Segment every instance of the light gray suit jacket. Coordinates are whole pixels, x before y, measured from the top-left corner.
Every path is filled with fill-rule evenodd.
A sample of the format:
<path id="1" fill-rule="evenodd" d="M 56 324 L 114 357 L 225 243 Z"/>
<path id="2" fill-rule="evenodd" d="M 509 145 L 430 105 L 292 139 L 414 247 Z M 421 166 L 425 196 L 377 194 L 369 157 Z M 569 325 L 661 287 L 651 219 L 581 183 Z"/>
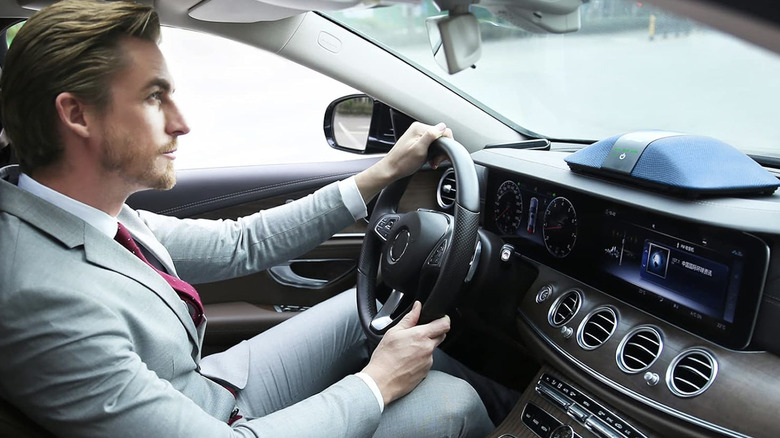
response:
<path id="1" fill-rule="evenodd" d="M 80 219 L 17 187 L 18 169 L 12 166 L 0 170 L 0 395 L 45 427 L 63 437 L 184 437 L 281 436 L 369 437 L 380 421 L 379 407 L 369 388 L 356 376 L 348 376 L 318 395 L 276 415 L 240 422 L 231 428 L 225 423 L 236 403 L 229 391 L 198 373 L 204 324 L 196 329 L 184 305 L 167 283 L 127 250 Z M 118 218 L 139 241 L 158 257 L 168 271 L 191 283 L 209 282 L 253 273 L 307 251 L 354 221 L 334 184 L 303 200 L 234 221 L 182 220 L 124 208 Z M 245 360 L 221 377 L 240 389 L 246 384 L 249 373 Z"/>

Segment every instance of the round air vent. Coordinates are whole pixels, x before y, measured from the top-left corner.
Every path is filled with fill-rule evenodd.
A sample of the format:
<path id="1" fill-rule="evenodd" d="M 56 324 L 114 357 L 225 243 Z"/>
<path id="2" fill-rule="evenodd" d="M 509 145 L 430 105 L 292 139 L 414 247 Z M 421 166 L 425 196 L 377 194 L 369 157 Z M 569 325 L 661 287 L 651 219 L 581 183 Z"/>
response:
<path id="1" fill-rule="evenodd" d="M 581 305 L 582 299 L 581 292 L 575 288 L 566 292 L 553 302 L 548 314 L 548 322 L 554 327 L 561 327 L 572 319 L 579 309 Z"/>
<path id="2" fill-rule="evenodd" d="M 454 205 L 456 197 L 456 182 L 454 168 L 449 168 L 444 173 L 440 179 L 437 191 L 437 202 L 440 207 L 445 210 L 449 209 Z"/>
<path id="3" fill-rule="evenodd" d="M 677 396 L 686 398 L 696 396 L 704 392 L 713 382 L 717 374 L 718 369 L 717 362 L 712 354 L 702 349 L 695 348 L 685 351 L 676 357 L 669 366 L 666 377 L 668 388 Z"/>
<path id="4" fill-rule="evenodd" d="M 592 350 L 598 348 L 610 338 L 617 328 L 617 314 L 611 307 L 600 307 L 586 315 L 579 327 L 577 334 L 578 345 L 587 350 Z"/>
<path id="5" fill-rule="evenodd" d="M 649 326 L 642 326 L 634 329 L 625 336 L 618 347 L 617 352 L 617 362 L 620 369 L 627 373 L 633 374 L 638 373 L 647 369 L 657 360 L 663 348 L 663 344 L 661 336 L 658 330 Z"/>

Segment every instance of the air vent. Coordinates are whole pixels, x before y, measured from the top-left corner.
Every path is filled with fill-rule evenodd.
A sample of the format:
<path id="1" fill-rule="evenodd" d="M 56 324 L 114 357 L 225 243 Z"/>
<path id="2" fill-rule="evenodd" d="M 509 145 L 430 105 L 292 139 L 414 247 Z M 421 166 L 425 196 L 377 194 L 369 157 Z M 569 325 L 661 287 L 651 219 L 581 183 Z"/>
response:
<path id="1" fill-rule="evenodd" d="M 692 349 L 684 352 L 679 355 L 673 360 L 668 369 L 666 378 L 668 387 L 677 396 L 686 398 L 696 396 L 704 392 L 713 382 L 717 374 L 717 363 L 713 356 L 707 351 L 700 349 Z"/>
<path id="2" fill-rule="evenodd" d="M 578 342 L 581 347 L 587 350 L 592 350 L 599 347 L 609 339 L 615 331 L 617 326 L 617 314 L 612 308 L 606 307 L 600 307 L 586 315 L 578 330 L 577 337 Z"/>
<path id="3" fill-rule="evenodd" d="M 561 327 L 572 319 L 579 309 L 582 301 L 581 292 L 575 288 L 566 292 L 553 303 L 548 314 L 548 322 L 554 327 Z"/>
<path id="4" fill-rule="evenodd" d="M 642 326 L 634 329 L 625 336 L 618 347 L 617 354 L 617 361 L 618 365 L 624 372 L 632 374 L 638 373 L 647 369 L 657 360 L 663 348 L 663 343 L 660 334 L 657 329 L 647 326 Z"/>
<path id="5" fill-rule="evenodd" d="M 437 191 L 437 200 L 438 204 L 441 208 L 446 210 L 451 208 L 454 205 L 456 197 L 456 182 L 454 168 L 450 168 L 445 171 L 440 180 Z"/>

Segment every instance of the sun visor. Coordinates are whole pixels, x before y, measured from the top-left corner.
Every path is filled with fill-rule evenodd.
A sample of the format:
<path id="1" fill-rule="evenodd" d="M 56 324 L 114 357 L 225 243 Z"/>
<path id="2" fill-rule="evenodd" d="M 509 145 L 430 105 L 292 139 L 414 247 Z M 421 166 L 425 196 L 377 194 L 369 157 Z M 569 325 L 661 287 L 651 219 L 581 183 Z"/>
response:
<path id="1" fill-rule="evenodd" d="M 192 18 L 202 21 L 225 23 L 251 23 L 265 21 L 274 21 L 294 16 L 308 11 L 317 10 L 324 11 L 345 9 L 357 5 L 361 0 L 208 0 L 198 4 L 188 11 L 188 15 Z"/>
<path id="2" fill-rule="evenodd" d="M 572 171 L 623 180 L 638 185 L 688 196 L 714 195 L 723 194 L 746 195 L 772 194 L 780 185 L 780 181 L 748 156 L 735 148 L 714 138 L 663 131 L 635 131 L 601 140 L 569 156 L 565 159 Z"/>

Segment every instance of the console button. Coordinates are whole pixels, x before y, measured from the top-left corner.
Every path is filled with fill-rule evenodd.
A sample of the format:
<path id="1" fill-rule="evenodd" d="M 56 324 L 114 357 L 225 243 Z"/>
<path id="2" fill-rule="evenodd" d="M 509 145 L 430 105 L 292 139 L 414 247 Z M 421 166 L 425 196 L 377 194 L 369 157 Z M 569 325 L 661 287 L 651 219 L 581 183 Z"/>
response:
<path id="1" fill-rule="evenodd" d="M 536 388 L 536 391 L 557 406 L 566 411 L 568 407 L 571 403 L 568 399 L 556 390 L 543 383 L 539 383 Z"/>
<path id="2" fill-rule="evenodd" d="M 581 423 L 584 423 L 590 415 L 589 412 L 584 409 L 580 406 L 575 403 L 568 407 L 567 413 L 576 420 Z"/>
<path id="3" fill-rule="evenodd" d="M 525 407 L 522 414 L 522 420 L 525 425 L 535 433 L 541 437 L 549 437 L 552 432 L 562 424 L 555 418 L 539 407 L 529 402 Z"/>
<path id="4" fill-rule="evenodd" d="M 592 416 L 586 420 L 585 425 L 586 427 L 599 437 L 604 438 L 622 438 L 622 436 L 617 433 L 606 424 L 602 421 Z"/>

